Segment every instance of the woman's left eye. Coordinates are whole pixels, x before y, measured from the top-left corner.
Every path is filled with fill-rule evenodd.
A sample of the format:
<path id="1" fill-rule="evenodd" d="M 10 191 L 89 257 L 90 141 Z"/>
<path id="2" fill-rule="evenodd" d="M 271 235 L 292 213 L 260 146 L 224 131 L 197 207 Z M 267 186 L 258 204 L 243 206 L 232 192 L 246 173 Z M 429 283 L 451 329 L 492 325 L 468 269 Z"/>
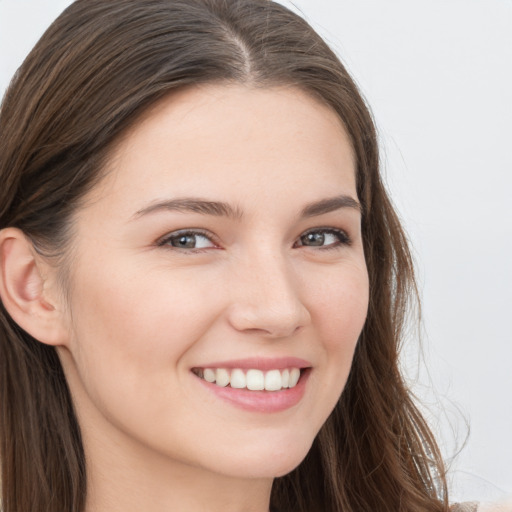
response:
<path id="1" fill-rule="evenodd" d="M 343 245 L 350 245 L 350 239 L 344 231 L 336 229 L 330 228 L 328 229 L 319 229 L 311 230 L 301 235 L 295 245 L 299 247 L 304 246 L 311 247 L 334 248 Z"/>
<path id="2" fill-rule="evenodd" d="M 204 234 L 196 232 L 179 232 L 167 236 L 159 242 L 159 246 L 168 246 L 181 249 L 202 249 L 216 247 L 210 238 Z"/>

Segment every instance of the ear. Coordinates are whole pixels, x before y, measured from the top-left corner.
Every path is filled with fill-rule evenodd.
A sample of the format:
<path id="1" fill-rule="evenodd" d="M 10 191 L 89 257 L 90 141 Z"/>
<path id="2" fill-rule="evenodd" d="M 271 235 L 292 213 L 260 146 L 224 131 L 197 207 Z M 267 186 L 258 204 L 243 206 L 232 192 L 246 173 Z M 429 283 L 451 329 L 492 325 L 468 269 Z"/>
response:
<path id="1" fill-rule="evenodd" d="M 64 320 L 63 309 L 58 302 L 55 283 L 55 270 L 51 268 L 35 250 L 32 243 L 21 230 L 14 228 L 7 228 L 0 231 L 0 297 L 5 308 L 14 321 L 24 330 L 34 338 L 46 344 L 57 346 L 65 344 L 67 337 Z M 49 296 L 52 289 L 55 297 Z"/>

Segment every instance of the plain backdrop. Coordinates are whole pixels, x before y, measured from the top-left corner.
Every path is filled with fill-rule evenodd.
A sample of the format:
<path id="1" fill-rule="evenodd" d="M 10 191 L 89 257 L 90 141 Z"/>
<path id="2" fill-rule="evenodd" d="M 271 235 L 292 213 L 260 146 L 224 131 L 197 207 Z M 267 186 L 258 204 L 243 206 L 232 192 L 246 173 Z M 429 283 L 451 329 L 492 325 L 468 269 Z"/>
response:
<path id="1" fill-rule="evenodd" d="M 381 138 L 383 171 L 387 183 L 413 245 L 423 303 L 422 347 L 420 351 L 416 329 L 411 328 L 403 363 L 416 394 L 421 398 L 450 465 L 453 499 L 498 499 L 512 493 L 512 160 L 512 0 L 297 0 L 293 3 L 283 0 L 284 4 L 305 16 L 333 47 L 356 80 L 373 111 Z M 71 2 L 63 0 L 0 0 L 0 94 L 4 91 L 11 76 L 50 22 Z"/>

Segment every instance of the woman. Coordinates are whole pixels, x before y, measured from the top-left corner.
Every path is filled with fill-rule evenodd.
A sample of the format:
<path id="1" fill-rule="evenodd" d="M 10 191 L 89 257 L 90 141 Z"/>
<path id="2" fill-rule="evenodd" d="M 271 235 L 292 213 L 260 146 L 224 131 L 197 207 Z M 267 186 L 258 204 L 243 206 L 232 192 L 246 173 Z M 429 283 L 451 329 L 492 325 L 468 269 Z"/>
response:
<path id="1" fill-rule="evenodd" d="M 406 239 L 380 180 L 375 132 L 370 113 L 343 65 L 306 22 L 277 4 L 263 0 L 78 0 L 57 19 L 28 57 L 6 93 L 0 117 L 0 190 L 1 330 L 0 376 L 2 486 L 4 511 L 246 510 L 251 511 L 440 511 L 449 509 L 444 470 L 436 443 L 403 382 L 396 362 L 404 316 L 415 287 Z"/>

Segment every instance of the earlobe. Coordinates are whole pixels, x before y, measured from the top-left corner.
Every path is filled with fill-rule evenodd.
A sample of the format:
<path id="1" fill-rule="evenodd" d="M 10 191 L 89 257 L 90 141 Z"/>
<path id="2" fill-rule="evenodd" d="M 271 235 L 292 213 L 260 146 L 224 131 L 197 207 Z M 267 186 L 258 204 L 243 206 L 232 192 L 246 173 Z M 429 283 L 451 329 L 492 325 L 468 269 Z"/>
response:
<path id="1" fill-rule="evenodd" d="M 42 275 L 41 268 L 43 264 L 42 259 L 36 252 L 31 242 L 21 230 L 14 228 L 7 228 L 0 231 L 0 297 L 5 308 L 14 321 L 34 338 L 44 343 L 52 345 L 61 345 L 65 343 L 66 335 L 61 312 L 54 299 L 47 297 L 45 291 L 45 283 L 47 276 Z"/>

